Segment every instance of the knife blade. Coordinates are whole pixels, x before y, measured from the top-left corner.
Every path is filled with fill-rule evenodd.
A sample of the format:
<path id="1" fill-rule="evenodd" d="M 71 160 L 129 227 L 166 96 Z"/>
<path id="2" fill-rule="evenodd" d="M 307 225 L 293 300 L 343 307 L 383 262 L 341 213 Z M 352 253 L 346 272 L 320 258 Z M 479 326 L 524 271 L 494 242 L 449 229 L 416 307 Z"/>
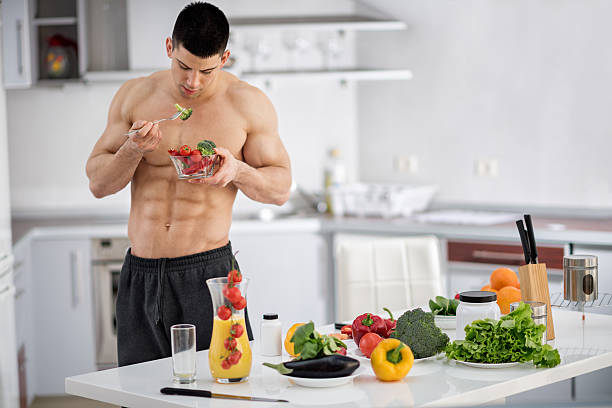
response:
<path id="1" fill-rule="evenodd" d="M 169 395 L 178 395 L 193 396 L 209 398 L 229 399 L 246 400 L 250 401 L 271 402 L 289 402 L 288 400 L 257 397 L 242 396 L 225 394 L 213 393 L 206 390 L 192 389 L 169 387 L 165 387 L 160 390 L 161 393 Z"/>
<path id="2" fill-rule="evenodd" d="M 530 251 L 530 255 L 531 263 L 538 264 L 538 257 L 534 231 L 530 214 L 525 214 L 524 217 L 527 230 L 529 245 Z"/>
<path id="3" fill-rule="evenodd" d="M 525 263 L 528 264 L 530 263 L 530 251 L 529 244 L 523 221 L 524 220 L 517 220 L 516 223 L 519 233 L 524 254 L 525 259 Z"/>

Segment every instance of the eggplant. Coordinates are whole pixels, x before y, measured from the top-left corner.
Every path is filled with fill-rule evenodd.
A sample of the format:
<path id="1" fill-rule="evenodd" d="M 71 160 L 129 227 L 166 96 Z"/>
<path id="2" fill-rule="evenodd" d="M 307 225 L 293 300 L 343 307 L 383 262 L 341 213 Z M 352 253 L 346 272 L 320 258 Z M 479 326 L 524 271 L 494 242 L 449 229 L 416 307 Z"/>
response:
<path id="1" fill-rule="evenodd" d="M 281 374 L 293 377 L 310 378 L 330 378 L 345 377 L 351 375 L 360 365 L 359 361 L 353 358 L 338 354 L 334 354 L 318 358 L 303 360 L 294 360 L 278 364 L 266 363 L 262 363 L 266 366 L 275 369 Z"/>

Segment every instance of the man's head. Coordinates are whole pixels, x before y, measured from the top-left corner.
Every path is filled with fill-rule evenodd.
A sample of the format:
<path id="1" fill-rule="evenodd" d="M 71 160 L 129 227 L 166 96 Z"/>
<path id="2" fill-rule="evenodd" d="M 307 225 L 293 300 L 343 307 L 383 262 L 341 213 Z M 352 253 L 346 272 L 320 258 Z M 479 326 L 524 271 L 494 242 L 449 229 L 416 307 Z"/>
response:
<path id="1" fill-rule="evenodd" d="M 179 87 L 181 94 L 186 97 L 195 97 L 201 94 L 214 79 L 229 56 L 229 51 L 225 51 L 229 35 L 229 24 L 223 12 L 210 3 L 195 2 L 186 6 L 180 13 L 174 25 L 172 38 L 166 38 L 166 48 L 168 56 L 172 59 L 171 71 L 173 79 Z"/>

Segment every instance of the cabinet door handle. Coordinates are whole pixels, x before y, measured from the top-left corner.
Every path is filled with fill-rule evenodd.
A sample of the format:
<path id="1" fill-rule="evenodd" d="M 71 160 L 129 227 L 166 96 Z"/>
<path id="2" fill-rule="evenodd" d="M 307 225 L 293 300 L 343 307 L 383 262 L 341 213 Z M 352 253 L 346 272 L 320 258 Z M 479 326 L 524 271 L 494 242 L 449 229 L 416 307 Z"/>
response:
<path id="1" fill-rule="evenodd" d="M 22 75 L 24 70 L 23 63 L 23 43 L 22 39 L 23 25 L 22 21 L 19 18 L 16 22 L 17 53 L 17 57 L 18 71 L 19 75 Z"/>
<path id="2" fill-rule="evenodd" d="M 476 258 L 490 260 L 497 260 L 518 261 L 524 261 L 524 255 L 521 253 L 511 253 L 491 251 L 481 250 L 474 250 L 472 253 L 473 258 Z"/>
<path id="3" fill-rule="evenodd" d="M 81 297 L 82 289 L 82 278 L 80 257 L 80 251 L 72 251 L 70 254 L 70 263 L 71 283 L 72 303 L 72 307 L 75 308 L 79 307 Z"/>

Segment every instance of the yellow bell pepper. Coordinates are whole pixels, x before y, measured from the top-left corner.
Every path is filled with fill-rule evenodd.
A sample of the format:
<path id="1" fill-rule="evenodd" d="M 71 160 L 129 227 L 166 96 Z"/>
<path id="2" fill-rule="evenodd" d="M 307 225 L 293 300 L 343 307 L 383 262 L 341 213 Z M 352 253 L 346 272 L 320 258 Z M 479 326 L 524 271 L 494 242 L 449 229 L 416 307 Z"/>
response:
<path id="1" fill-rule="evenodd" d="M 414 355 L 409 347 L 397 339 L 389 338 L 379 342 L 372 352 L 371 357 L 371 365 L 378 379 L 384 381 L 395 381 L 400 380 L 406 376 L 413 366 L 414 360 Z"/>
<path id="2" fill-rule="evenodd" d="M 291 326 L 286 335 L 284 342 L 284 346 L 286 351 L 293 357 L 297 357 L 299 355 L 294 353 L 294 345 L 292 341 L 291 343 L 291 340 L 295 332 L 298 327 L 304 325 L 304 323 L 295 323 L 295 324 Z"/>

